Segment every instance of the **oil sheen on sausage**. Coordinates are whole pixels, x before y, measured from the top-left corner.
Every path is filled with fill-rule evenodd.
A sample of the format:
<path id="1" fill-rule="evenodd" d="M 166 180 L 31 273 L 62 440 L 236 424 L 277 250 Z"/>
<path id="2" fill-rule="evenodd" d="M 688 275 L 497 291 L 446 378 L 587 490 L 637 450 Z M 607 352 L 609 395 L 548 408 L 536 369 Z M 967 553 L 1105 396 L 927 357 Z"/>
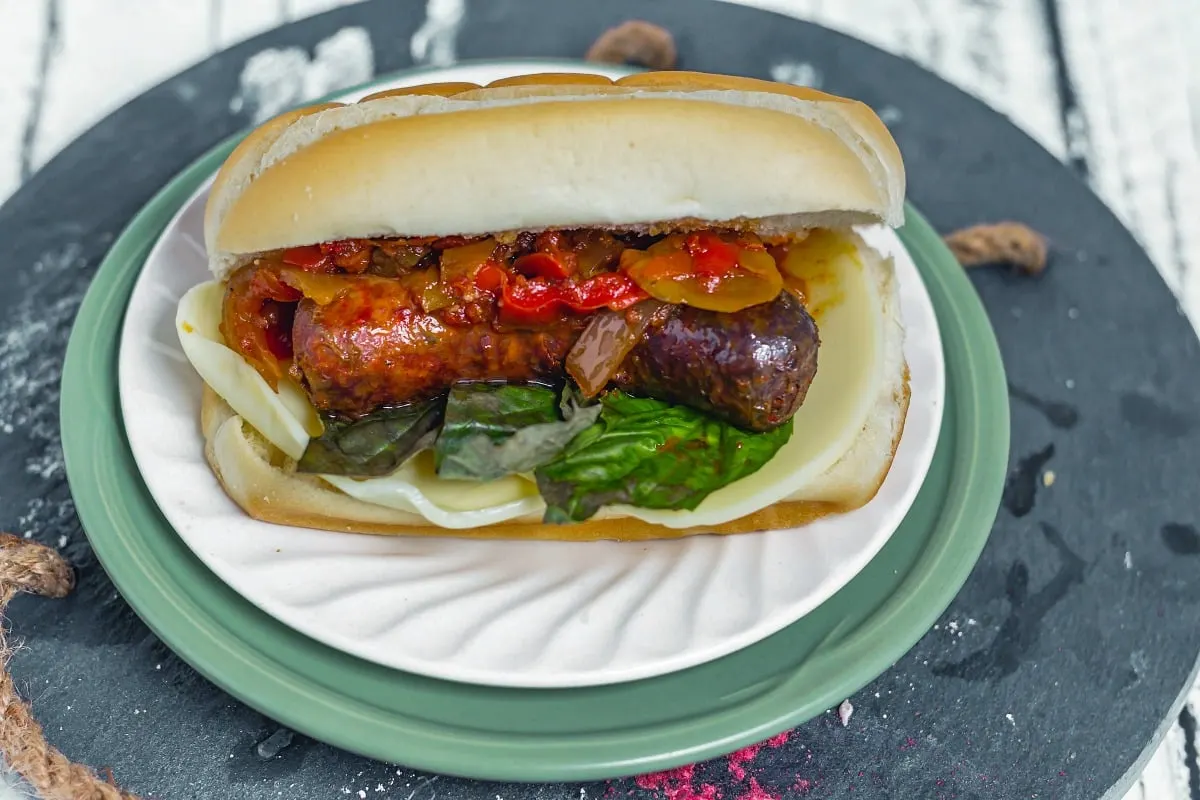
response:
<path id="1" fill-rule="evenodd" d="M 448 389 L 454 382 L 489 380 L 519 382 L 560 376 L 565 357 L 583 322 L 568 319 L 540 329 L 497 332 L 487 320 L 472 324 L 449 324 L 436 313 L 426 313 L 412 307 L 398 290 L 395 298 L 375 293 L 345 291 L 328 304 L 320 305 L 308 299 L 299 302 L 292 330 L 293 355 L 317 409 L 355 416 L 369 412 L 381 406 L 429 399 Z"/>
<path id="2" fill-rule="evenodd" d="M 785 290 L 773 301 L 730 313 L 712 312 L 679 305 L 664 321 L 649 330 L 645 339 L 630 352 L 616 378 L 617 385 L 633 393 L 693 407 L 746 430 L 758 432 L 770 430 L 786 422 L 800 407 L 816 372 L 819 337 L 815 322 L 798 299 Z"/>

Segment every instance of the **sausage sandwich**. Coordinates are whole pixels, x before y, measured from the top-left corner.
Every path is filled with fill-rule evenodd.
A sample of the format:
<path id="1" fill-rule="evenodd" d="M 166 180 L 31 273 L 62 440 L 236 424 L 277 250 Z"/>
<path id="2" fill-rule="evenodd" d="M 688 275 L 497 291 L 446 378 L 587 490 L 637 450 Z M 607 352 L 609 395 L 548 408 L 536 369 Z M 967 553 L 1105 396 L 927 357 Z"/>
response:
<path id="1" fill-rule="evenodd" d="M 809 89 L 721 75 L 659 71 L 613 81 L 598 75 L 528 75 L 488 85 L 434 84 L 379 93 L 352 104 L 323 104 L 286 113 L 255 129 L 225 160 L 206 203 L 205 234 L 213 280 L 190 289 L 178 306 L 177 327 L 184 352 L 204 381 L 202 421 L 206 458 L 228 495 L 250 515 L 266 521 L 340 531 L 572 539 L 632 539 L 780 528 L 863 505 L 874 495 L 890 468 L 910 397 L 893 266 L 861 241 L 856 225 L 902 222 L 905 176 L 899 152 L 887 129 L 866 105 Z"/>

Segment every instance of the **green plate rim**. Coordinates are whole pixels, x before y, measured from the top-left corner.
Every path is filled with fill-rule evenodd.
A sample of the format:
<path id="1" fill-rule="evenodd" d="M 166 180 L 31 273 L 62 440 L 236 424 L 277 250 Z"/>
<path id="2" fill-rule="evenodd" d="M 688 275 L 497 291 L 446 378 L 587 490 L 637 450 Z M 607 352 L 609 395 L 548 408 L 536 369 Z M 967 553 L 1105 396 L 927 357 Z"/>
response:
<path id="1" fill-rule="evenodd" d="M 219 143 L 163 187 L 130 222 L 104 258 L 83 301 L 66 350 L 60 406 L 66 470 L 77 512 L 99 561 L 125 599 L 160 639 L 204 676 L 230 694 L 288 727 L 352 752 L 429 771 L 488 780 L 527 781 L 595 780 L 670 768 L 724 754 L 805 722 L 862 688 L 903 656 L 933 625 L 963 585 L 984 546 L 998 510 L 1008 460 L 1009 428 L 1007 386 L 999 348 L 985 311 L 968 278 L 924 217 L 909 204 L 900 234 L 935 301 L 947 364 L 947 397 L 942 433 L 930 475 L 914 508 L 936 503 L 937 525 L 921 540 L 916 559 L 893 592 L 851 625 L 828 625 L 810 651 L 786 656 L 789 636 L 855 591 L 858 578 L 813 613 L 770 638 L 714 662 L 677 673 L 615 686 L 552 690 L 475 687 L 398 672 L 336 652 L 281 625 L 228 588 L 189 552 L 150 499 L 126 443 L 117 399 L 116 356 L 125 304 L 149 249 L 183 202 L 217 167 L 244 132 Z M 460 709 L 479 708 L 496 719 L 518 707 L 531 715 L 585 704 L 671 701 L 711 687 L 724 687 L 715 705 L 693 715 L 623 727 L 619 722 L 584 733 L 530 731 L 487 731 Z M 372 690 L 425 709 L 401 712 L 352 694 Z M 773 670 L 749 669 L 741 686 L 731 675 L 769 654 Z M 427 68 L 378 77 L 358 90 L 406 75 L 437 71 Z M 429 703 L 452 704 L 439 710 L 458 720 L 429 720 Z M 306 654 L 300 667 L 281 662 L 291 647 Z M 547 65 L 579 63 L 522 59 Z"/>

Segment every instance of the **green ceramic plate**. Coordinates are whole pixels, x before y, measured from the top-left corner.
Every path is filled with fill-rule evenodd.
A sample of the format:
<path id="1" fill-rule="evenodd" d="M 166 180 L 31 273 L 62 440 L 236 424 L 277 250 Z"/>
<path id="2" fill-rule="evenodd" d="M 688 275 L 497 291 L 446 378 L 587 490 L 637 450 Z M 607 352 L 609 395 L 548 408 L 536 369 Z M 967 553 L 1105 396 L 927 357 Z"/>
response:
<path id="1" fill-rule="evenodd" d="M 1009 430 L 1006 383 L 998 347 L 983 309 L 964 273 L 927 222 L 911 207 L 900 234 L 927 283 L 941 326 L 948 378 L 945 414 L 935 459 L 913 509 L 877 557 L 840 592 L 795 624 L 742 651 L 688 670 L 638 682 L 580 689 L 534 690 L 481 687 L 436 680 L 378 666 L 318 644 L 260 612 L 209 572 L 168 526 L 140 480 L 123 432 L 116 385 L 118 340 L 124 308 L 147 253 L 176 210 L 217 167 L 236 143 L 230 140 L 215 148 L 165 187 L 130 223 L 100 267 L 77 317 L 63 368 L 61 419 L 67 470 L 77 509 L 96 554 L 122 595 L 162 640 L 210 680 L 263 713 L 307 735 L 365 755 L 430 771 L 486 779 L 526 781 L 591 780 L 663 769 L 723 754 L 804 722 L 851 695 L 893 664 L 932 626 L 965 581 L 987 538 L 998 506 L 1007 464 Z"/>

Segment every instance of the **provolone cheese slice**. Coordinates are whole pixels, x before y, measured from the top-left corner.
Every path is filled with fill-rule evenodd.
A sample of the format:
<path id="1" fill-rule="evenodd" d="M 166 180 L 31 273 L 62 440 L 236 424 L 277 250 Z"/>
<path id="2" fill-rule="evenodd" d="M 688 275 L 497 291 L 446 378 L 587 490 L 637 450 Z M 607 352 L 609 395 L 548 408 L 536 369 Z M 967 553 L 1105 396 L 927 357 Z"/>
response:
<path id="1" fill-rule="evenodd" d="M 333 475 L 321 475 L 323 479 L 350 496 L 363 501 L 421 515 L 430 523 L 442 527 L 459 529 L 499 523 L 532 514 L 540 516 L 544 506 L 535 483 L 524 477 L 513 475 L 487 482 L 452 480 L 438 477 L 434 470 L 432 452 L 424 451 L 408 461 L 391 475 L 363 480 Z"/>

